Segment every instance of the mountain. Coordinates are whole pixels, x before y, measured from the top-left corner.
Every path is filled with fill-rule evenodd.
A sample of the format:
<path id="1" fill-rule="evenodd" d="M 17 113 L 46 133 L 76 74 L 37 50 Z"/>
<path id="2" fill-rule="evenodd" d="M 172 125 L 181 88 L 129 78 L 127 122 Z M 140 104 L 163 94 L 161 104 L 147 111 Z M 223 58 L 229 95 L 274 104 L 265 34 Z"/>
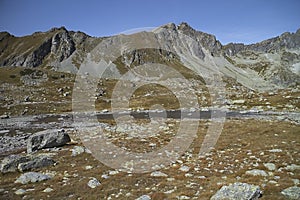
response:
<path id="1" fill-rule="evenodd" d="M 92 37 L 80 32 L 68 31 L 64 27 L 58 28 L 53 28 L 46 32 L 38 32 L 28 36 L 20 37 L 16 37 L 6 32 L 0 32 L 0 66 L 46 67 L 50 67 L 56 70 L 76 73 L 82 63 L 89 64 L 88 62 L 96 62 L 99 52 L 99 47 L 103 51 L 113 45 L 126 44 L 131 38 L 136 37 L 136 41 L 140 41 L 146 44 L 158 44 L 159 48 L 148 46 L 148 48 L 131 49 L 128 46 L 118 49 L 122 58 L 116 59 L 114 72 L 116 75 L 124 73 L 121 66 L 125 66 L 136 65 L 157 60 L 164 63 L 176 63 L 176 67 L 180 65 L 197 72 L 205 76 L 206 72 L 212 72 L 217 69 L 224 77 L 228 77 L 247 87 L 252 89 L 265 90 L 276 88 L 292 87 L 300 84 L 300 29 L 294 33 L 284 33 L 277 37 L 273 38 L 254 44 L 248 45 L 231 43 L 226 45 L 221 44 L 214 35 L 195 30 L 186 23 L 182 23 L 178 25 L 171 23 L 157 28 L 150 32 L 143 32 L 130 35 L 118 35 L 105 38 Z M 92 55 L 93 61 L 86 59 L 88 55 Z"/>

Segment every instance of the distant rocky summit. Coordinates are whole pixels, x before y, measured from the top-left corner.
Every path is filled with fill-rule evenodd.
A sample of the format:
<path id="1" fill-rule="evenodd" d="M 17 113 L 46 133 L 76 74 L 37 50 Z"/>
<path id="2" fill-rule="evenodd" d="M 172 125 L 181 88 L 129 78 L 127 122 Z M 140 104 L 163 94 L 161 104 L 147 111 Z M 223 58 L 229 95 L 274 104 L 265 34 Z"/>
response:
<path id="1" fill-rule="evenodd" d="M 172 62 L 172 59 L 178 58 L 183 65 L 196 71 L 210 70 L 211 66 L 216 66 L 225 77 L 230 77 L 245 86 L 252 89 L 272 89 L 278 87 L 292 87 L 300 83 L 300 29 L 293 33 L 284 33 L 280 36 L 257 43 L 248 45 L 231 43 L 224 45 L 219 42 L 214 35 L 195 30 L 186 23 L 182 23 L 178 25 L 171 23 L 157 28 L 151 32 L 144 32 L 146 40 L 157 42 L 166 52 L 159 50 L 153 54 L 162 57 L 168 62 Z M 16 37 L 7 32 L 0 32 L 0 66 L 47 67 L 60 71 L 75 73 L 91 51 L 103 40 L 108 40 L 113 44 L 124 40 L 124 35 L 119 35 L 103 38 L 92 37 L 80 32 L 68 31 L 65 27 L 53 28 L 46 32 L 37 32 L 31 35 L 20 37 Z M 138 61 L 138 65 L 146 62 L 146 56 L 141 56 L 148 53 L 142 49 L 138 49 L 128 53 L 132 55 L 129 64 Z M 192 39 L 191 41 L 181 36 L 181 33 Z M 126 59 L 128 55 L 124 56 L 123 61 L 127 61 Z"/>

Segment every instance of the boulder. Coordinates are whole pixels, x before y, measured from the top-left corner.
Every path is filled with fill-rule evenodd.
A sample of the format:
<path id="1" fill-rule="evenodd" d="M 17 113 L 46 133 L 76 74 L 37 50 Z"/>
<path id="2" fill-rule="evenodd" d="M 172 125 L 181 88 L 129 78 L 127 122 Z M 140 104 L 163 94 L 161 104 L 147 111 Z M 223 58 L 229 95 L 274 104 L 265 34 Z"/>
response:
<path id="1" fill-rule="evenodd" d="M 258 186 L 252 185 L 245 183 L 233 183 L 235 184 L 231 184 L 228 186 L 223 186 L 216 194 L 211 197 L 211 200 L 229 200 L 227 199 L 234 200 L 256 200 L 262 196 L 262 192 Z"/>
<path id="2" fill-rule="evenodd" d="M 18 171 L 18 170 L 22 172 L 28 170 L 44 167 L 49 166 L 54 164 L 55 162 L 51 157 L 50 155 L 46 154 L 42 154 L 38 155 L 11 155 L 3 159 L 0 165 L 0 171 L 3 173 L 13 172 Z"/>
<path id="3" fill-rule="evenodd" d="M 95 178 L 91 178 L 93 179 L 89 180 L 88 185 L 89 187 L 94 189 L 95 188 L 101 185 L 101 183 Z"/>
<path id="4" fill-rule="evenodd" d="M 3 173 L 13 172 L 17 171 L 18 167 L 19 164 L 24 163 L 30 161 L 30 158 L 26 156 L 16 155 L 10 155 L 6 157 L 2 160 L 2 161 L 0 165 L 0 171 Z"/>
<path id="5" fill-rule="evenodd" d="M 281 192 L 287 199 L 296 200 L 300 199 L 300 187 L 294 186 L 292 187 L 287 188 Z"/>
<path id="6" fill-rule="evenodd" d="M 27 144 L 27 152 L 30 153 L 37 150 L 42 149 L 48 148 L 59 147 L 64 145 L 71 141 L 69 136 L 64 130 L 54 129 L 52 130 L 47 130 L 39 132 L 34 134 L 28 139 Z"/>
<path id="7" fill-rule="evenodd" d="M 55 162 L 51 157 L 50 157 L 46 155 L 39 155 L 41 156 L 37 156 L 31 157 L 33 158 L 28 161 L 23 163 L 20 163 L 18 166 L 18 170 L 22 172 L 24 171 L 28 171 L 29 170 L 43 167 L 50 166 L 56 163 Z"/>
<path id="8" fill-rule="evenodd" d="M 23 174 L 14 182 L 17 183 L 26 184 L 32 182 L 30 183 L 40 182 L 46 180 L 51 179 L 51 177 L 45 174 L 40 173 L 36 172 L 28 172 Z"/>

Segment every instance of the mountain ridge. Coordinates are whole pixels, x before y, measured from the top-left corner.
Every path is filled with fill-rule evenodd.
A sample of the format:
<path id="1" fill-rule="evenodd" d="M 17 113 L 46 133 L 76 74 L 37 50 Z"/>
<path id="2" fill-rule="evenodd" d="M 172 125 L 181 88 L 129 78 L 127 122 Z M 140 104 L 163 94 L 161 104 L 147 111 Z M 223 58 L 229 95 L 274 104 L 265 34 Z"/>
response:
<path id="1" fill-rule="evenodd" d="M 210 70 L 210 66 L 215 65 L 223 75 L 237 79 L 238 82 L 251 88 L 259 87 L 264 87 L 270 84 L 274 84 L 281 87 L 296 85 L 300 83 L 300 28 L 294 33 L 285 32 L 279 36 L 262 41 L 254 44 L 246 45 L 242 43 L 231 43 L 224 45 L 211 34 L 195 30 L 188 23 L 184 22 L 177 25 L 173 23 L 166 24 L 159 27 L 153 32 L 157 37 L 152 39 L 165 47 L 166 51 L 180 53 L 181 62 L 190 69 L 200 72 L 204 70 Z M 0 32 L 0 66 L 12 66 L 33 67 L 44 66 L 51 67 L 56 70 L 76 73 L 78 69 L 89 53 L 102 41 L 107 38 L 112 42 L 116 43 L 125 38 L 121 35 L 107 37 L 92 37 L 80 31 L 70 31 L 63 27 L 55 27 L 46 32 L 36 32 L 31 35 L 20 37 L 16 37 L 7 32 Z M 195 42 L 191 43 L 181 37 L 179 33 L 189 37 Z M 259 80 L 257 84 L 251 83 L 254 80 Z M 147 31 L 144 36 L 151 37 Z"/>

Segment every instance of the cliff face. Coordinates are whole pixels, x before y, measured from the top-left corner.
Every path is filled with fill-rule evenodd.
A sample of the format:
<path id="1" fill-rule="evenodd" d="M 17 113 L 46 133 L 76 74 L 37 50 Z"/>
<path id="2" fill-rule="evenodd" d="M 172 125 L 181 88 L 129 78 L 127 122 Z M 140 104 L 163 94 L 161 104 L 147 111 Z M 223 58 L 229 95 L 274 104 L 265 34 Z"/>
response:
<path id="1" fill-rule="evenodd" d="M 295 33 L 284 33 L 277 37 L 273 38 L 254 44 L 248 45 L 231 43 L 226 45 L 221 44 L 214 35 L 195 30 L 186 23 L 182 23 L 178 25 L 171 23 L 162 26 L 151 32 L 142 33 L 145 41 L 158 43 L 165 51 L 157 51 L 150 53 L 152 55 L 144 56 L 150 52 L 134 50 L 125 54 L 123 60 L 131 57 L 132 62 L 145 63 L 149 57 L 154 58 L 156 53 L 163 60 L 170 63 L 175 56 L 186 67 L 198 72 L 202 72 L 206 70 L 211 70 L 211 66 L 216 66 L 223 75 L 231 77 L 249 88 L 268 87 L 273 84 L 281 87 L 292 86 L 300 83 L 300 29 Z M 0 66 L 21 66 L 28 67 L 49 66 L 57 70 L 74 72 L 75 73 L 87 56 L 100 42 L 104 40 L 108 42 L 103 48 L 112 44 L 116 44 L 125 39 L 123 34 L 106 38 L 99 38 L 91 37 L 81 32 L 68 31 L 63 27 L 59 28 L 53 28 L 46 32 L 39 32 L 28 36 L 20 37 L 16 37 L 6 32 L 0 32 Z"/>
<path id="2" fill-rule="evenodd" d="M 42 65 L 49 62 L 53 63 L 57 62 L 61 62 L 71 56 L 76 49 L 90 36 L 83 34 L 85 33 L 68 31 L 63 27 L 59 28 L 54 28 L 47 32 L 42 33 L 40 32 L 35 33 L 29 36 L 20 37 L 16 37 L 5 32 L 0 33 L 0 66 L 13 66 L 36 67 Z"/>

